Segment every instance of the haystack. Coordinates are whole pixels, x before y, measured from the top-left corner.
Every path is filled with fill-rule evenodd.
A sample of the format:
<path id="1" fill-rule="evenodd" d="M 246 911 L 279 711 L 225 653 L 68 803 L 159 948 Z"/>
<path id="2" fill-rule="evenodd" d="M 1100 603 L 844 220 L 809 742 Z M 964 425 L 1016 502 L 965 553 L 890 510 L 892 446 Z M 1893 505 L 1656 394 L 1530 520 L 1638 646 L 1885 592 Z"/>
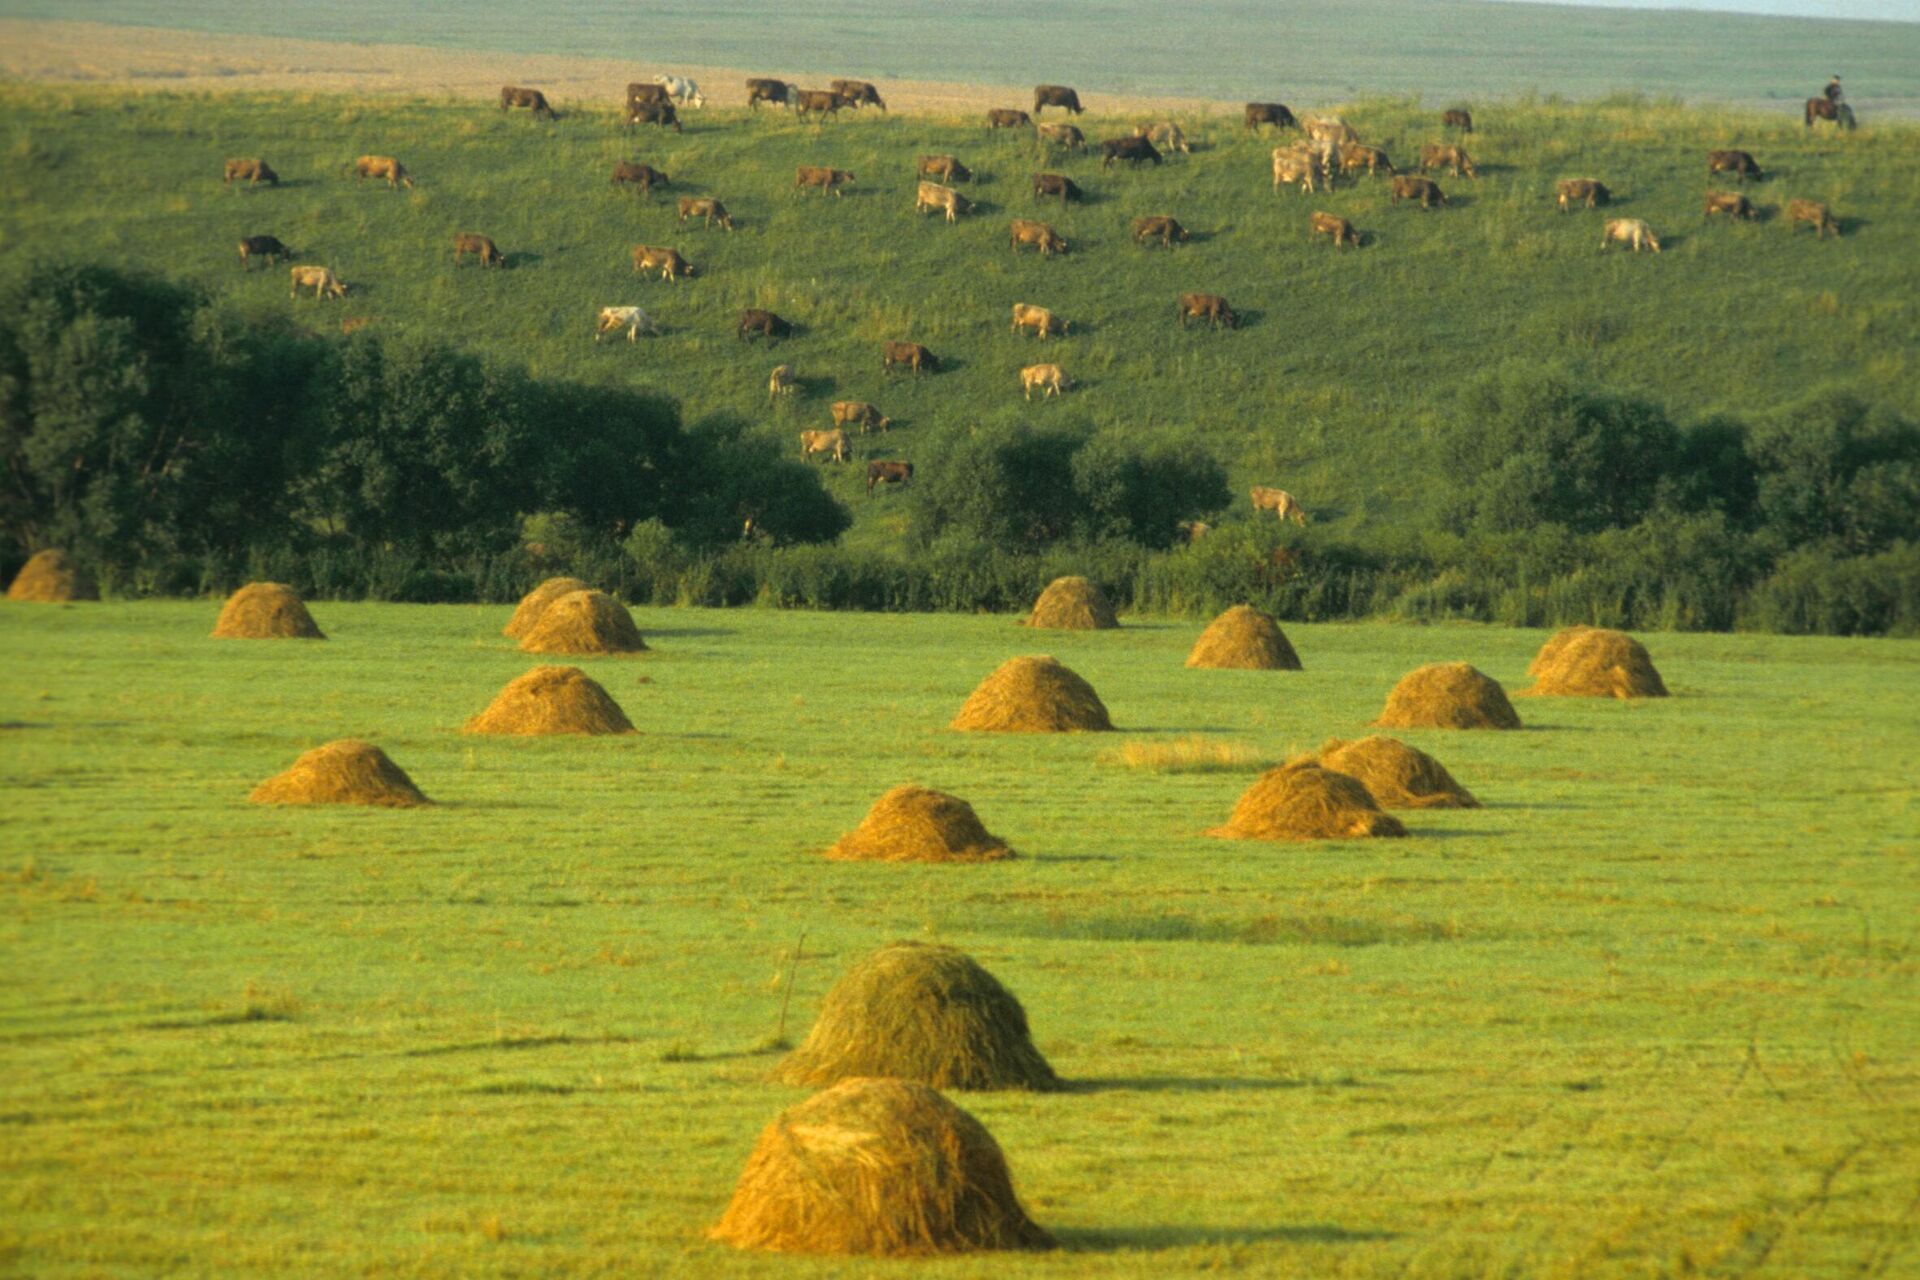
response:
<path id="1" fill-rule="evenodd" d="M 590 589 L 590 584 L 573 577 L 556 577 L 544 580 L 522 598 L 509 621 L 503 629 L 503 635 L 512 638 L 524 636 L 533 626 L 547 606 L 562 596 Z"/>
<path id="2" fill-rule="evenodd" d="M 325 638 L 298 594 L 284 584 L 261 582 L 243 586 L 229 597 L 219 614 L 212 636 L 216 638 L 294 638 L 321 639 Z"/>
<path id="3" fill-rule="evenodd" d="M 621 734 L 634 732 L 634 726 L 602 686 L 575 667 L 539 666 L 510 682 L 482 712 L 465 723 L 464 732 L 472 734 L 545 735 L 582 734 Z"/>
<path id="4" fill-rule="evenodd" d="M 550 602 L 522 637 L 519 648 L 529 653 L 580 655 L 619 654 L 647 651 L 646 645 L 627 608 L 608 594 L 587 588 L 562 595 Z"/>
<path id="5" fill-rule="evenodd" d="M 917 1081 L 946 1089 L 985 1090 L 1014 1089 L 1049 1090 L 1060 1088 L 1061 1081 L 1031 1041 L 1026 1015 L 1018 1000 L 974 959 L 953 947 L 898 941 L 857 962 L 828 992 L 808 1039 L 777 1066 L 773 1077 L 782 1083 L 820 1087 L 858 1076 L 883 1076 Z"/>
<path id="6" fill-rule="evenodd" d="M 1301 841 L 1308 840 L 1406 836 L 1406 830 L 1399 820 L 1381 811 L 1366 786 L 1354 778 L 1310 762 L 1295 762 L 1267 771 L 1242 795 L 1226 824 L 1206 834 L 1227 838 Z"/>
<path id="7" fill-rule="evenodd" d="M 1120 625 L 1112 606 L 1098 586 L 1084 576 L 1066 576 L 1054 580 L 1043 590 L 1024 625 L 1035 628 L 1070 630 L 1113 629 Z"/>
<path id="8" fill-rule="evenodd" d="M 1104 704 L 1085 680 L 1047 655 L 1018 657 L 1008 660 L 983 681 L 966 700 L 950 727 L 965 731 L 1036 732 L 1109 731 L 1113 728 Z"/>
<path id="9" fill-rule="evenodd" d="M 1381 717 L 1375 722 L 1378 726 L 1402 728 L 1517 729 L 1522 725 L 1501 685 L 1467 663 L 1433 663 L 1417 668 L 1401 679 L 1389 695 Z"/>
<path id="10" fill-rule="evenodd" d="M 362 741 L 347 739 L 332 742 L 301 754 L 288 770 L 259 784 L 248 797 L 255 804 L 352 804 L 387 807 L 411 807 L 430 804 L 408 776 L 378 747 Z"/>
<path id="11" fill-rule="evenodd" d="M 1015 858 L 1014 851 L 986 830 L 967 801 L 944 793 L 912 785 L 901 785 L 887 792 L 874 804 L 862 822 L 825 852 L 829 859 L 901 862 L 980 862 Z"/>
<path id="12" fill-rule="evenodd" d="M 8 588 L 7 599 L 15 601 L 61 603 L 75 601 L 95 601 L 99 599 L 97 586 L 66 551 L 55 549 L 44 549 L 30 557 Z"/>
<path id="13" fill-rule="evenodd" d="M 1546 642 L 1527 670 L 1536 677 L 1536 684 L 1520 696 L 1552 696 L 1629 698 L 1670 696 L 1644 645 L 1624 632 L 1583 626 L 1565 629 Z"/>
<path id="14" fill-rule="evenodd" d="M 1302 670 L 1302 662 L 1275 620 L 1270 615 L 1246 605 L 1237 605 L 1219 615 L 1202 633 L 1186 660 L 1187 668 L 1270 670 Z"/>
<path id="15" fill-rule="evenodd" d="M 1052 1238 L 1029 1218 L 1017 1200 L 1003 1153 L 982 1124 L 927 1085 L 902 1080 L 858 1078 L 845 1081 L 782 1113 L 762 1132 L 722 1219 L 709 1231 L 713 1239 L 739 1248 L 827 1255 L 916 1256 L 991 1250 L 1037 1250 L 1055 1247 Z"/>
<path id="16" fill-rule="evenodd" d="M 1480 807 L 1476 798 L 1456 781 L 1441 763 L 1426 753 L 1390 737 L 1375 735 L 1352 741 L 1331 739 L 1304 760 L 1359 780 L 1382 809 L 1461 808 Z"/>

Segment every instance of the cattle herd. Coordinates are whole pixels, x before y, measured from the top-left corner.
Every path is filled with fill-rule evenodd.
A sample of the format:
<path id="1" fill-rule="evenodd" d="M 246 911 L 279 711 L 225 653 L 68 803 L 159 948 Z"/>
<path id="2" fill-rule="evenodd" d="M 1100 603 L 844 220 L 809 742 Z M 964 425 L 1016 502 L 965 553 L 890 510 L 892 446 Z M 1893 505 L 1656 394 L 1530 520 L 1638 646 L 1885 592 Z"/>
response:
<path id="1" fill-rule="evenodd" d="M 1297 185 L 1305 194 L 1331 189 L 1337 177 L 1387 176 L 1392 204 L 1409 201 L 1428 211 L 1449 205 L 1433 171 L 1475 180 L 1475 163 L 1457 141 L 1422 146 L 1416 173 L 1401 173 L 1383 148 L 1367 144 L 1339 115 L 1297 116 L 1283 103 L 1248 102 L 1242 118 L 1243 130 L 1298 130 L 1300 139 L 1271 151 L 1273 194 Z M 869 106 L 886 111 L 881 95 L 868 80 L 835 79 L 826 90 L 804 89 L 775 78 L 756 77 L 746 80 L 747 108 L 778 107 L 803 118 L 821 118 Z M 1049 106 L 1077 116 L 1084 111 L 1076 90 L 1063 85 L 1036 86 L 1032 109 L 994 108 L 986 113 L 987 130 L 1028 129 L 1043 147 L 1074 153 L 1090 149 L 1080 127 L 1039 118 Z M 688 78 L 661 76 L 627 86 L 623 123 L 681 131 L 680 110 L 706 104 L 698 85 Z M 949 223 L 974 213 L 977 206 L 954 188 L 975 176 L 958 157 L 942 154 L 918 156 L 915 213 L 940 212 Z M 1167 155 L 1190 155 L 1191 145 L 1178 123 L 1156 120 L 1099 143 L 1103 169 L 1164 163 Z M 887 431 L 891 420 L 865 401 L 833 404 L 833 429 L 801 432 L 801 457 L 847 462 L 853 455 L 846 429 Z M 1223 296 L 1193 291 L 1179 296 L 1175 313 L 1181 325 L 1236 328 L 1240 319 Z M 1068 241 L 1043 220 L 1012 217 L 1008 229 L 1010 251 L 1033 250 L 1041 259 L 1068 254 Z M 694 266 L 674 247 L 639 245 L 632 249 L 633 272 L 676 282 L 694 276 Z M 596 317 L 595 340 L 624 331 L 630 343 L 660 328 L 640 305 L 603 306 Z M 1611 188 L 1594 177 L 1558 180 L 1554 193 L 1560 212 L 1598 209 L 1612 201 Z M 1660 253 L 1660 239 L 1644 219 L 1617 218 L 1604 221 L 1601 243 Z M 913 341 L 883 342 L 882 369 L 932 374 L 941 366 L 931 350 Z M 734 231 L 735 221 L 720 199 L 684 196 L 677 201 L 678 223 Z M 793 324 L 767 309 L 749 308 L 737 316 L 735 336 L 774 342 L 794 335 Z M 347 297 L 349 287 L 326 266 L 290 265 L 290 295 L 310 287 L 318 299 Z M 1047 361 L 1020 369 L 1022 396 L 1056 397 L 1074 384 L 1061 365 Z M 1171 247 L 1190 238 L 1187 229 L 1170 215 L 1145 215 L 1131 222 L 1135 244 Z M 1070 324 L 1043 306 L 1014 303 L 1011 330 L 1044 338 L 1069 334 Z M 1766 176 L 1750 152 L 1728 149 L 1708 152 L 1707 179 L 1724 174 L 1742 185 Z M 1809 224 L 1817 237 L 1841 235 L 1840 224 L 1824 203 L 1795 197 L 1785 207 L 1789 229 Z M 363 155 L 352 164 L 356 180 L 375 179 L 396 190 L 415 186 L 410 172 L 393 156 Z M 799 166 L 792 189 L 839 196 L 856 182 L 854 173 L 826 166 Z M 1309 239 L 1328 238 L 1334 246 L 1362 247 L 1363 235 L 1345 218 L 1317 209 L 1308 216 Z M 650 198 L 654 188 L 672 186 L 668 175 L 643 162 L 619 162 L 611 182 Z M 505 267 L 507 259 L 491 238 L 473 231 L 454 234 L 454 264 L 472 255 L 482 267 Z M 262 158 L 235 158 L 224 162 L 223 183 L 278 187 L 281 178 Z M 1759 211 L 1742 192 L 1708 189 L 1702 216 L 1756 221 Z M 505 85 L 499 94 L 500 111 L 523 110 L 547 119 L 560 118 L 539 89 Z M 1031 195 L 1068 204 L 1085 199 L 1081 187 L 1063 174 L 1043 172 L 1032 175 Z M 1256 486 L 1250 495 L 1256 512 L 1273 509 L 1282 520 L 1304 521 L 1304 508 L 1285 490 Z M 286 261 L 292 253 L 272 235 L 248 235 L 238 242 L 243 267 L 257 257 Z M 878 459 L 867 466 L 866 488 L 907 483 L 914 472 L 911 462 Z M 1804 118 L 1809 129 L 1820 119 L 1853 129 L 1851 108 L 1827 99 L 1808 99 Z M 770 400 L 791 393 L 799 383 L 792 364 L 781 364 L 769 378 Z M 1465 135 L 1475 132 L 1471 111 L 1456 107 L 1441 114 L 1441 128 Z"/>

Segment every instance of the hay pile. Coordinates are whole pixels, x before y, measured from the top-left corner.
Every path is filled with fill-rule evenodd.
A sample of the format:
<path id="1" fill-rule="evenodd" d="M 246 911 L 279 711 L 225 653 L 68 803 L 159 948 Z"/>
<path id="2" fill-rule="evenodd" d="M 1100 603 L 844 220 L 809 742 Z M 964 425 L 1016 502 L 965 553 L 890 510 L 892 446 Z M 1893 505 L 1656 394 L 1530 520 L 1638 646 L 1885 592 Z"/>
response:
<path id="1" fill-rule="evenodd" d="M 259 784 L 248 797 L 255 804 L 354 804 L 387 807 L 415 807 L 430 803 L 409 778 L 380 748 L 365 742 L 349 739 L 332 742 L 301 754 L 288 770 Z"/>
<path id="2" fill-rule="evenodd" d="M 979 862 L 1015 858 L 1014 851 L 986 830 L 967 801 L 938 791 L 904 784 L 887 792 L 874 804 L 861 824 L 825 851 L 825 857 L 837 860 L 913 861 L 926 862 Z"/>
<path id="3" fill-rule="evenodd" d="M 1553 696 L 1630 698 L 1670 696 L 1644 645 L 1626 633 L 1615 630 L 1578 626 L 1563 630 L 1547 641 L 1527 669 L 1537 680 L 1533 688 L 1523 691 L 1522 696 Z"/>
<path id="4" fill-rule="evenodd" d="M 1442 764 L 1428 754 L 1390 737 L 1375 735 L 1352 741 L 1331 739 L 1303 760 L 1359 780 L 1382 809 L 1461 808 L 1480 807 L 1476 798 L 1456 781 Z"/>
<path id="5" fill-rule="evenodd" d="M 1270 615 L 1246 605 L 1237 605 L 1219 615 L 1202 633 L 1185 662 L 1187 668 L 1264 670 L 1302 670 L 1300 659 L 1275 620 Z"/>
<path id="6" fill-rule="evenodd" d="M 250 583 L 235 592 L 224 604 L 211 635 L 215 638 L 292 638 L 321 639 L 325 638 L 298 594 L 282 583 Z"/>
<path id="7" fill-rule="evenodd" d="M 22 568 L 8 588 L 7 599 L 15 601 L 59 603 L 75 601 L 95 601 L 99 599 L 97 586 L 66 551 L 56 549 L 44 549 L 33 555 Z"/>
<path id="8" fill-rule="evenodd" d="M 1082 576 L 1066 576 L 1054 580 L 1041 593 L 1024 625 L 1035 628 L 1069 630 L 1115 629 L 1120 625 L 1111 605 L 1097 585 Z"/>
<path id="9" fill-rule="evenodd" d="M 1308 762 L 1295 762 L 1267 771 L 1242 795 L 1225 825 L 1208 831 L 1209 835 L 1228 838 L 1301 841 L 1308 840 L 1406 836 L 1406 830 L 1399 820 L 1381 811 L 1364 784 L 1354 778 Z"/>
<path id="10" fill-rule="evenodd" d="M 940 1088 L 976 1090 L 1018 1089 L 1051 1090 L 1062 1086 L 1058 1076 L 1031 1042 L 1027 1018 L 1018 1000 L 977 962 L 956 948 L 898 941 L 857 962 L 828 993 L 808 1038 L 775 1069 L 774 1079 L 787 1084 L 820 1087 L 859 1076 L 881 1076 L 917 1081 Z"/>
<path id="11" fill-rule="evenodd" d="M 1407 674 L 1391 691 L 1377 726 L 1402 728 L 1517 729 L 1522 725 L 1501 685 L 1467 663 L 1430 663 Z"/>
<path id="12" fill-rule="evenodd" d="M 828 1255 L 917 1256 L 995 1249 L 1039 1250 L 1055 1247 L 1052 1238 L 1029 1218 L 1017 1200 L 1004 1156 L 989 1132 L 975 1119 L 926 1085 L 898 1079 L 850 1079 L 782 1113 L 761 1134 L 725 1213 L 709 1234 L 716 1240 L 739 1248 Z"/>
<path id="13" fill-rule="evenodd" d="M 588 583 L 573 577 L 556 577 L 544 580 L 522 598 L 509 621 L 503 629 L 503 635 L 512 638 L 522 637 L 529 631 L 549 604 L 564 595 L 591 589 Z"/>
<path id="14" fill-rule="evenodd" d="M 462 731 L 472 734 L 538 735 L 589 734 L 621 734 L 634 732 L 633 725 L 603 687 L 575 667 L 539 666 L 510 682 L 482 712 L 468 721 Z"/>
<path id="15" fill-rule="evenodd" d="M 1086 681 L 1048 655 L 1018 657 L 1008 660 L 992 673 L 968 697 L 950 727 L 961 731 L 1038 732 L 1109 731 L 1113 728 L 1104 704 Z"/>
<path id="16" fill-rule="evenodd" d="M 578 655 L 620 654 L 647 651 L 647 647 L 627 608 L 608 594 L 596 590 L 586 589 L 567 593 L 552 600 L 522 635 L 519 648 L 530 653 Z"/>

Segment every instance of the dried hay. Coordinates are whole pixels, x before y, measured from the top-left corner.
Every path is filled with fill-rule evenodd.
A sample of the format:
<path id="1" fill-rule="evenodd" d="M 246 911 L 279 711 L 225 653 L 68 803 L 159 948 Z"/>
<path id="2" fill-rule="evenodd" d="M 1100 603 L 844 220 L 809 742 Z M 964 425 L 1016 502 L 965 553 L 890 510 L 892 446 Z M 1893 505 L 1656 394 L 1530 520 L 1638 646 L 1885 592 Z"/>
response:
<path id="1" fill-rule="evenodd" d="M 938 791 L 904 784 L 888 791 L 874 804 L 862 822 L 825 852 L 826 857 L 837 860 L 948 862 L 978 862 L 1014 858 L 1016 853 L 997 837 L 988 833 L 967 801 Z"/>
<path id="2" fill-rule="evenodd" d="M 1645 647 L 1630 635 L 1614 630 L 1581 626 L 1565 629 L 1546 642 L 1527 670 L 1536 677 L 1536 684 L 1519 696 L 1553 696 L 1633 698 L 1670 696 Z"/>
<path id="3" fill-rule="evenodd" d="M 1522 724 L 1500 684 L 1464 662 L 1426 664 L 1403 677 L 1390 693 L 1381 716 L 1375 725 L 1398 728 L 1519 729 Z"/>
<path id="4" fill-rule="evenodd" d="M 9 585 L 6 598 L 13 601 L 55 603 L 78 601 L 98 601 L 98 586 L 66 551 L 57 549 L 44 549 L 31 556 Z"/>
<path id="5" fill-rule="evenodd" d="M 1120 625 L 1111 604 L 1097 585 L 1083 576 L 1066 576 L 1053 580 L 1041 593 L 1024 625 L 1041 629 L 1078 630 L 1115 629 Z"/>
<path id="6" fill-rule="evenodd" d="M 1439 761 L 1419 750 L 1388 736 L 1374 735 L 1352 741 L 1331 739 L 1302 760 L 1359 780 L 1382 809 L 1463 808 L 1480 807 L 1476 798 L 1456 781 Z"/>
<path id="7" fill-rule="evenodd" d="M 994 670 L 968 697 L 950 727 L 961 731 L 1040 732 L 1109 731 L 1113 728 L 1105 705 L 1086 681 L 1048 655 L 1015 657 Z"/>
<path id="8" fill-rule="evenodd" d="M 215 638 L 265 639 L 270 638 L 325 639 L 298 593 L 279 583 L 260 582 L 247 584 L 238 590 L 225 602 L 211 634 Z"/>
<path id="9" fill-rule="evenodd" d="M 554 577 L 543 581 L 523 597 L 503 630 L 503 635 L 512 638 L 522 637 L 531 629 L 547 606 L 562 596 L 590 589 L 590 584 L 573 577 Z"/>
<path id="10" fill-rule="evenodd" d="M 1131 740 L 1100 756 L 1102 762 L 1155 773 L 1201 773 L 1245 770 L 1266 763 L 1268 756 L 1249 744 L 1191 734 L 1184 738 L 1169 741 Z"/>
<path id="11" fill-rule="evenodd" d="M 597 590 L 587 589 L 566 593 L 551 601 L 521 638 L 519 648 L 528 653 L 578 655 L 623 654 L 647 651 L 647 647 L 627 608 L 613 597 Z"/>
<path id="12" fill-rule="evenodd" d="M 360 740 L 337 740 L 301 754 L 287 771 L 261 782 L 248 797 L 255 804 L 352 804 L 387 807 L 415 807 L 431 803 L 417 788 L 409 777 L 378 747 Z"/>
<path id="13" fill-rule="evenodd" d="M 1218 616 L 1202 633 L 1186 660 L 1187 668 L 1266 670 L 1302 670 L 1302 662 L 1275 620 L 1270 615 L 1246 605 L 1236 605 Z"/>
<path id="14" fill-rule="evenodd" d="M 578 668 L 565 666 L 539 666 L 509 683 L 483 712 L 467 721 L 463 731 L 472 734 L 534 735 L 588 734 L 621 734 L 635 732 L 632 723 L 602 687 Z"/>
<path id="15" fill-rule="evenodd" d="M 983 1125 L 928 1086 L 900 1079 L 849 1079 L 783 1112 L 761 1133 L 725 1213 L 709 1234 L 716 1240 L 739 1248 L 826 1255 L 920 1256 L 997 1249 L 1039 1250 L 1055 1247 L 1052 1238 L 1028 1217 L 1016 1197 L 1003 1153 Z"/>
<path id="16" fill-rule="evenodd" d="M 1308 840 L 1406 836 L 1405 826 L 1396 818 L 1381 811 L 1364 784 L 1354 778 L 1310 762 L 1295 762 L 1267 771 L 1242 795 L 1225 825 L 1208 831 L 1209 835 L 1228 838 L 1301 841 Z"/>
<path id="17" fill-rule="evenodd" d="M 977 962 L 956 948 L 898 941 L 857 962 L 829 991 L 807 1040 L 778 1065 L 773 1078 L 785 1084 L 822 1087 L 855 1077 L 880 1076 L 916 1081 L 947 1090 L 1060 1089 L 1060 1079 L 1031 1041 L 1026 1015 L 1018 1000 Z"/>

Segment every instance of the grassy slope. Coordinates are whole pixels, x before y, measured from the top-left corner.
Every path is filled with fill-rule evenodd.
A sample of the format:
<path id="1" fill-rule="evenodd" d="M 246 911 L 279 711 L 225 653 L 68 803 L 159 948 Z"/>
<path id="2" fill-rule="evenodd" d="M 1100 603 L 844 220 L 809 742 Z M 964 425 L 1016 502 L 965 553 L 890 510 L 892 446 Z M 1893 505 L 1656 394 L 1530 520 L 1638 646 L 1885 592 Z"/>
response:
<path id="1" fill-rule="evenodd" d="M 1195 125 L 1202 149 L 1157 170 L 1101 174 L 1096 158 L 1056 163 L 1094 193 L 1091 204 L 1065 212 L 1035 206 L 1026 177 L 1042 165 L 1032 144 L 964 122 L 870 116 L 813 125 L 717 108 L 694 114 L 685 135 L 624 135 L 608 114 L 584 109 L 550 125 L 474 103 L 358 103 L 321 97 L 138 98 L 15 89 L 0 91 L 10 180 L 0 196 L 0 261 L 52 250 L 146 266 L 203 282 L 243 309 L 323 326 L 364 314 L 390 332 L 429 332 L 549 376 L 655 386 L 685 399 L 689 416 L 736 412 L 784 438 L 825 422 L 833 398 L 873 399 L 904 425 L 885 447 L 910 459 L 934 437 L 992 421 L 1082 421 L 1138 439 L 1192 441 L 1222 455 L 1236 483 L 1284 483 L 1323 518 L 1363 523 L 1400 519 L 1425 499 L 1422 428 L 1464 380 L 1503 359 L 1566 360 L 1691 416 L 1719 410 L 1758 415 L 1830 378 L 1900 404 L 1920 401 L 1912 334 L 1920 328 L 1920 129 L 1894 126 L 1808 136 L 1794 117 L 1709 114 L 1660 105 L 1483 107 L 1470 145 L 1486 172 L 1478 184 L 1442 178 L 1457 207 L 1432 213 L 1389 207 L 1386 179 L 1363 180 L 1330 194 L 1270 193 L 1266 137 L 1246 138 L 1236 125 Z M 1776 176 L 1755 193 L 1769 207 L 1801 195 L 1827 200 L 1849 225 L 1846 239 L 1817 243 L 1783 223 L 1701 226 L 1705 148 L 1744 145 Z M 1555 178 L 1599 175 L 1621 195 L 1619 215 L 1647 218 L 1668 240 L 1661 257 L 1598 253 L 1599 215 L 1559 216 L 1549 200 Z M 348 304 L 288 303 L 283 269 L 244 275 L 232 249 L 240 234 L 277 233 L 305 260 L 332 263 L 357 290 Z M 978 218 L 953 227 L 911 213 L 913 156 L 950 149 L 980 169 Z M 1431 112 L 1375 101 L 1347 110 L 1359 130 L 1403 161 L 1439 134 Z M 657 313 L 668 335 L 635 348 L 589 340 L 594 308 L 631 300 Z M 1251 319 L 1240 333 L 1180 332 L 1172 299 L 1191 288 L 1225 292 Z M 1007 252 L 1005 219 L 1039 212 L 1069 236 L 1074 254 L 1052 262 Z M 899 336 L 926 341 L 953 369 L 919 382 L 880 374 L 877 344 Z M 734 341 L 731 318 L 744 305 L 771 306 L 806 328 L 774 353 Z M 636 242 L 679 245 L 701 273 L 680 286 L 631 277 L 627 250 Z M 1021 404 L 1017 368 L 1038 358 L 1058 358 L 1083 385 L 1059 404 Z M 1075 323 L 1074 338 L 1042 348 L 1005 330 L 1014 300 L 1050 305 Z M 365 151 L 397 153 L 419 176 L 418 190 L 397 195 L 340 176 Z M 676 226 L 671 195 L 692 192 L 722 196 L 742 223 L 734 235 Z M 612 163 L 644 157 L 674 176 L 676 190 L 648 205 L 606 183 Z M 451 268 L 449 239 L 457 229 L 490 233 L 514 262 L 503 274 Z M 790 176 L 797 163 L 832 163 L 861 177 L 846 199 L 794 198 Z M 1177 215 L 1196 236 L 1172 253 L 1135 248 L 1126 231 L 1135 214 Z M 1345 213 L 1372 239 L 1364 251 L 1336 253 L 1305 235 L 1311 208 Z M 265 155 L 289 181 L 278 192 L 222 189 L 223 156 Z M 795 361 L 808 385 L 798 403 L 767 409 L 765 375 L 776 361 Z M 853 537 L 884 546 L 891 528 L 869 521 Z M 1085 119 L 1091 137 L 1122 132 L 1123 121 Z"/>
<path id="2" fill-rule="evenodd" d="M 1086 1090 L 1053 1097 L 966 1096 L 1005 1145 L 1027 1203 L 1076 1253 L 915 1266 L 931 1276 L 1176 1276 L 1208 1269 L 1319 1276 L 1882 1275 L 1914 1267 L 1912 1145 L 1919 1140 L 1912 761 L 1920 712 L 1913 644 L 1696 635 L 1662 637 L 1655 655 L 1678 697 L 1647 705 L 1523 701 L 1524 733 L 1413 734 L 1490 804 L 1482 812 L 1413 814 L 1409 841 L 1269 849 L 1206 839 L 1251 772 L 1149 777 L 1098 760 L 1120 740 L 1208 732 L 1272 755 L 1362 730 L 1395 676 L 1421 661 L 1466 656 L 1513 685 L 1541 636 L 1486 628 L 1298 627 L 1305 674 L 1192 673 L 1178 665 L 1198 627 L 1158 624 L 1092 637 L 1024 635 L 998 619 L 669 611 L 641 615 L 654 655 L 591 664 L 643 730 L 624 741 L 479 741 L 454 730 L 527 661 L 498 636 L 505 608 L 326 605 L 324 645 L 212 643 L 207 603 L 0 608 L 0 845 L 1 1269 L 28 1274 L 830 1275 L 843 1267 L 732 1255 L 702 1244 L 760 1125 L 799 1093 L 763 1083 L 787 950 L 808 930 L 793 1010 L 797 1033 L 838 971 L 888 938 L 933 936 L 973 950 L 1024 999 L 1043 1051 Z M 1027 857 L 960 869 L 825 864 L 812 855 L 904 778 L 960 792 Z M 1124 732 L 1112 738 L 974 739 L 941 730 L 970 685 L 1005 655 L 1045 647 L 1099 688 Z M 419 813 L 263 811 L 244 804 L 246 789 L 315 742 L 351 733 L 379 739 L 441 805 Z"/>

